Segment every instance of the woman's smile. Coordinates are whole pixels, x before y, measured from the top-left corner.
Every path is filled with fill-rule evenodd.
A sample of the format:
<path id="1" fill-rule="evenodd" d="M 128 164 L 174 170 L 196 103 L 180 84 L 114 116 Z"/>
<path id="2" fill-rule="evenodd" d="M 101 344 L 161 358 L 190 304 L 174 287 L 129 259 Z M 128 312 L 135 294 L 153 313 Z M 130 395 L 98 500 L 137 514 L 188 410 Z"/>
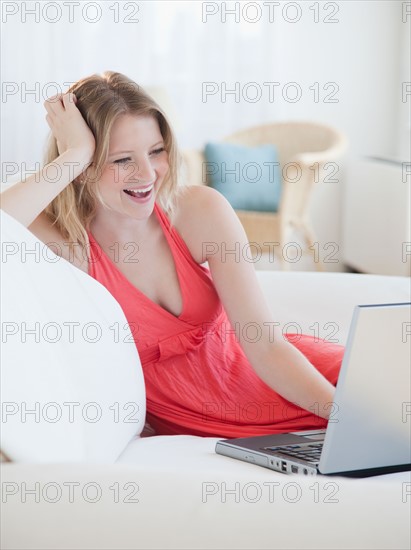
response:
<path id="1" fill-rule="evenodd" d="M 153 193 L 154 187 L 154 183 L 136 188 L 127 188 L 122 191 L 127 195 L 133 202 L 140 203 L 145 203 L 150 200 Z"/>

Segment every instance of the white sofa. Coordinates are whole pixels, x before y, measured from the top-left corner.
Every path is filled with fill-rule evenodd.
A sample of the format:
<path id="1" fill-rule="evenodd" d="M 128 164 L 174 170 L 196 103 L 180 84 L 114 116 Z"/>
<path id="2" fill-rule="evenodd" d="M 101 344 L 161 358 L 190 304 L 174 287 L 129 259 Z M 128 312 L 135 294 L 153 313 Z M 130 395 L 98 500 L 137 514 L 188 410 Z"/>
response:
<path id="1" fill-rule="evenodd" d="M 217 439 L 188 436 L 164 436 L 140 437 L 145 412 L 143 378 L 136 349 L 122 338 L 113 343 L 109 330 L 91 346 L 82 339 L 61 339 L 53 344 L 51 335 L 35 344 L 17 339 L 13 326 L 21 327 L 23 320 L 46 322 L 97 322 L 102 329 L 125 322 L 125 316 L 115 300 L 99 283 L 52 253 L 35 261 L 22 261 L 21 249 L 46 246 L 14 219 L 2 212 L 2 319 L 8 323 L 6 341 L 3 345 L 2 403 L 22 400 L 85 400 L 99 402 L 104 412 L 113 400 L 124 407 L 131 401 L 139 406 L 133 423 L 115 422 L 105 414 L 98 423 L 84 422 L 84 418 L 71 422 L 24 422 L 10 408 L 2 418 L 2 448 L 12 461 L 1 464 L 2 497 L 1 546 L 4 550 L 21 549 L 269 549 L 404 549 L 410 547 L 411 478 L 409 472 L 366 478 L 288 476 L 218 455 L 213 451 Z M 358 304 L 410 301 L 410 279 L 402 277 L 332 273 L 285 272 L 258 272 L 259 279 L 276 318 L 290 332 L 312 333 L 316 325 L 320 337 L 332 337 L 345 345 L 354 305 Z"/>

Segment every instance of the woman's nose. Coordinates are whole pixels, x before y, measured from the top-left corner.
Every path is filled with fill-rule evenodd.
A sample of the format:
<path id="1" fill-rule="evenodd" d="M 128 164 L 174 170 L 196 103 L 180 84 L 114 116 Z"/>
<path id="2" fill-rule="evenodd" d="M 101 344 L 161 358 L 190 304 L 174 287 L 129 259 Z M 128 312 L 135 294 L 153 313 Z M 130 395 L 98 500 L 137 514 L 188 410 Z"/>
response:
<path id="1" fill-rule="evenodd" d="M 155 172 L 151 164 L 150 159 L 144 159 L 137 162 L 136 165 L 135 177 L 137 177 L 138 181 L 141 182 L 150 183 L 154 181 L 155 177 Z"/>

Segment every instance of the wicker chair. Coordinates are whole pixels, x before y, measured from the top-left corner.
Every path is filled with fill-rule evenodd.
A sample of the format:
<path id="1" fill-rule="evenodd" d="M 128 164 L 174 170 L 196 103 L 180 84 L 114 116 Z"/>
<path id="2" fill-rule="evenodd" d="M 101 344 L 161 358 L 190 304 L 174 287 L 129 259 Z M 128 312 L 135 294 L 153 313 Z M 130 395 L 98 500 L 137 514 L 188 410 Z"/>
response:
<path id="1" fill-rule="evenodd" d="M 270 250 L 264 243 L 279 243 L 281 252 L 291 235 L 293 228 L 301 230 L 307 249 L 315 242 L 316 238 L 309 219 L 309 204 L 314 187 L 326 175 L 330 175 L 323 170 L 326 163 L 336 161 L 346 149 L 347 143 L 346 137 L 333 128 L 310 122 L 280 122 L 254 127 L 238 131 L 220 141 L 250 146 L 272 143 L 277 148 L 281 170 L 288 163 L 294 163 L 295 170 L 300 170 L 301 177 L 296 181 L 282 178 L 282 189 L 278 212 L 260 212 L 235 210 L 245 229 L 249 242 L 258 243 L 262 250 Z M 198 150 L 184 150 L 183 155 L 187 181 L 191 185 L 209 185 L 207 177 L 203 175 L 203 167 L 206 162 L 203 152 Z M 280 257 L 282 269 L 289 269 L 289 264 L 281 253 Z M 316 270 L 323 271 L 322 262 L 316 262 Z"/>

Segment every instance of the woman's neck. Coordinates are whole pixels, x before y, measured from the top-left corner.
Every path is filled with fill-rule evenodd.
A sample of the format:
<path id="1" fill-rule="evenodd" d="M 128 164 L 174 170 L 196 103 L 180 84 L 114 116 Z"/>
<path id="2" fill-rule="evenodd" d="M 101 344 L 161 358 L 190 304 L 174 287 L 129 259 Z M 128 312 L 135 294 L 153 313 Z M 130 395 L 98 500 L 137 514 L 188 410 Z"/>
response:
<path id="1" fill-rule="evenodd" d="M 90 223 L 89 229 L 93 236 L 99 241 L 105 242 L 110 241 L 127 242 L 131 240 L 136 241 L 145 241 L 152 238 L 158 233 L 159 224 L 154 211 L 149 217 L 141 220 L 128 217 L 123 217 L 110 212 L 101 212 L 96 215 Z"/>

